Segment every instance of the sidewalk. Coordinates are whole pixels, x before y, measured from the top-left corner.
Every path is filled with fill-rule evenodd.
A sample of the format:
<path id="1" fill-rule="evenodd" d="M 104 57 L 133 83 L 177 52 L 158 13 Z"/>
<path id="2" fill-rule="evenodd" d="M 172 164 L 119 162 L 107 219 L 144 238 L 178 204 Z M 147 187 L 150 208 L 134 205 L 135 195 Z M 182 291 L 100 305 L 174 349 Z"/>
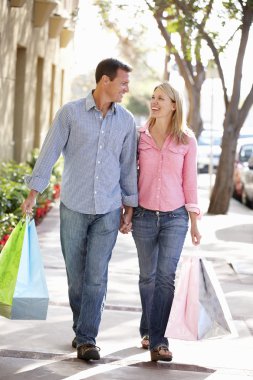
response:
<path id="1" fill-rule="evenodd" d="M 214 216 L 204 215 L 200 223 L 200 229 L 203 237 L 198 253 L 209 259 L 213 265 L 227 300 L 234 322 L 238 336 L 190 342 L 170 339 L 170 347 L 173 352 L 173 363 L 151 363 L 149 353 L 141 349 L 138 330 L 140 315 L 140 305 L 138 289 L 138 266 L 135 247 L 131 236 L 119 234 L 109 269 L 109 278 L 107 300 L 97 341 L 97 345 L 101 348 L 101 358 L 100 362 L 88 363 L 77 359 L 75 350 L 70 346 L 73 338 L 72 327 L 72 317 L 68 302 L 66 274 L 59 243 L 59 221 L 58 204 L 53 208 L 43 222 L 37 227 L 46 273 L 50 300 L 47 321 L 13 321 L 0 317 L 0 380 L 34 380 L 38 378 L 49 380 L 75 380 L 82 379 L 103 380 L 146 379 L 153 380 L 158 378 L 184 380 L 253 380 L 253 246 L 253 211 L 231 199 L 229 214 Z M 199 192 L 202 210 L 207 211 L 208 200 L 207 179 L 204 174 L 200 179 Z M 188 234 L 183 255 L 193 254 L 196 249 L 192 246 Z"/>

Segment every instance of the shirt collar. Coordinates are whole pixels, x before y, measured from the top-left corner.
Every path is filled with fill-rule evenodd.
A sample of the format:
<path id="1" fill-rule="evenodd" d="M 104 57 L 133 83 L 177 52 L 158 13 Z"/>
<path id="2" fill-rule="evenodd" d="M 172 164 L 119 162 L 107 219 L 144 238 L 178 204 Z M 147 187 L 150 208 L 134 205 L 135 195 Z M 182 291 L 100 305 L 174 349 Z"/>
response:
<path id="1" fill-rule="evenodd" d="M 149 126 L 147 122 L 144 126 L 139 128 L 139 132 L 144 132 L 147 136 L 151 137 L 150 131 L 149 130 Z"/>
<path id="2" fill-rule="evenodd" d="M 88 111 L 92 109 L 92 108 L 96 108 L 96 104 L 92 94 L 94 90 L 93 90 L 91 91 L 90 91 L 86 98 L 86 111 Z M 117 108 L 117 104 L 116 103 L 112 103 L 110 110 L 107 112 L 112 113 L 110 112 L 116 113 Z"/>

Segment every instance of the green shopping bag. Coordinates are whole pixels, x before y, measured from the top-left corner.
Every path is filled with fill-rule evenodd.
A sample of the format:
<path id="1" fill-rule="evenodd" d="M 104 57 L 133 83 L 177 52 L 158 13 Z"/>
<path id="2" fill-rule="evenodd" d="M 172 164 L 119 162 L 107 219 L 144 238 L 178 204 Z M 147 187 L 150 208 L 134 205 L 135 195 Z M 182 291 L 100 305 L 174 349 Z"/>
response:
<path id="1" fill-rule="evenodd" d="M 10 319 L 27 320 L 46 320 L 48 305 L 49 298 L 44 269 L 41 253 L 40 254 L 39 242 L 34 220 L 26 216 L 26 220 L 19 222 L 10 237 L 0 256 L 0 314 Z"/>
<path id="2" fill-rule="evenodd" d="M 21 255 L 24 238 L 26 227 L 26 221 L 21 219 L 13 230 L 0 255 L 0 315 L 10 318 L 13 298 L 14 293 L 18 274 Z"/>

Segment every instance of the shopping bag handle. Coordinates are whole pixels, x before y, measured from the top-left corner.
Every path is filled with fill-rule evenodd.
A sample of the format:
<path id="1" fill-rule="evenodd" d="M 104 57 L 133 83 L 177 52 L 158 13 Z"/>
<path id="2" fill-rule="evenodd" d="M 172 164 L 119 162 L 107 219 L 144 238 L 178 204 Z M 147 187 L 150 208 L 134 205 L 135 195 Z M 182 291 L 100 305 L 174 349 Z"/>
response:
<path id="1" fill-rule="evenodd" d="M 34 218 L 34 216 L 32 212 L 26 211 L 25 216 L 24 215 L 25 221 L 29 224 Z"/>

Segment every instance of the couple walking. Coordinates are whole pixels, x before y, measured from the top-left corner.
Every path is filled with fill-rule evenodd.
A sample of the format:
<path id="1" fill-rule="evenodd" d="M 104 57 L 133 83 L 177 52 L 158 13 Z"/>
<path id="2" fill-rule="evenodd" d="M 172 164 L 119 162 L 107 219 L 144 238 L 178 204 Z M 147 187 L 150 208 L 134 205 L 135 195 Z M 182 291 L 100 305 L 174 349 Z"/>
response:
<path id="1" fill-rule="evenodd" d="M 42 193 L 48 185 L 53 166 L 62 153 L 64 157 L 64 169 L 62 179 L 60 211 L 60 229 L 61 245 L 66 267 L 70 305 L 73 315 L 73 330 L 75 334 L 72 346 L 77 348 L 77 357 L 84 360 L 100 360 L 100 349 L 95 345 L 106 296 L 109 263 L 119 229 L 123 234 L 132 231 L 138 254 L 140 271 L 139 286 L 142 309 L 140 328 L 142 347 L 150 349 L 151 360 L 172 361 L 172 355 L 167 338 L 164 336 L 173 299 L 175 274 L 190 220 L 191 224 L 190 230 L 193 244 L 199 244 L 200 236 L 197 225 L 197 219 L 200 212 L 197 203 L 196 139 L 191 131 L 184 125 L 183 118 L 182 102 L 178 92 L 167 83 L 162 83 L 155 88 L 150 101 L 150 116 L 145 126 L 139 129 L 138 148 L 138 161 L 139 171 L 137 187 L 136 151 L 137 147 L 136 126 L 132 114 L 120 105 L 123 95 L 129 91 L 129 74 L 132 70 L 128 65 L 110 57 L 98 63 L 95 73 L 96 87 L 85 98 L 67 103 L 58 111 L 45 140 L 32 174 L 25 179 L 30 191 L 22 206 L 23 213 L 32 212 L 38 193 Z"/>

